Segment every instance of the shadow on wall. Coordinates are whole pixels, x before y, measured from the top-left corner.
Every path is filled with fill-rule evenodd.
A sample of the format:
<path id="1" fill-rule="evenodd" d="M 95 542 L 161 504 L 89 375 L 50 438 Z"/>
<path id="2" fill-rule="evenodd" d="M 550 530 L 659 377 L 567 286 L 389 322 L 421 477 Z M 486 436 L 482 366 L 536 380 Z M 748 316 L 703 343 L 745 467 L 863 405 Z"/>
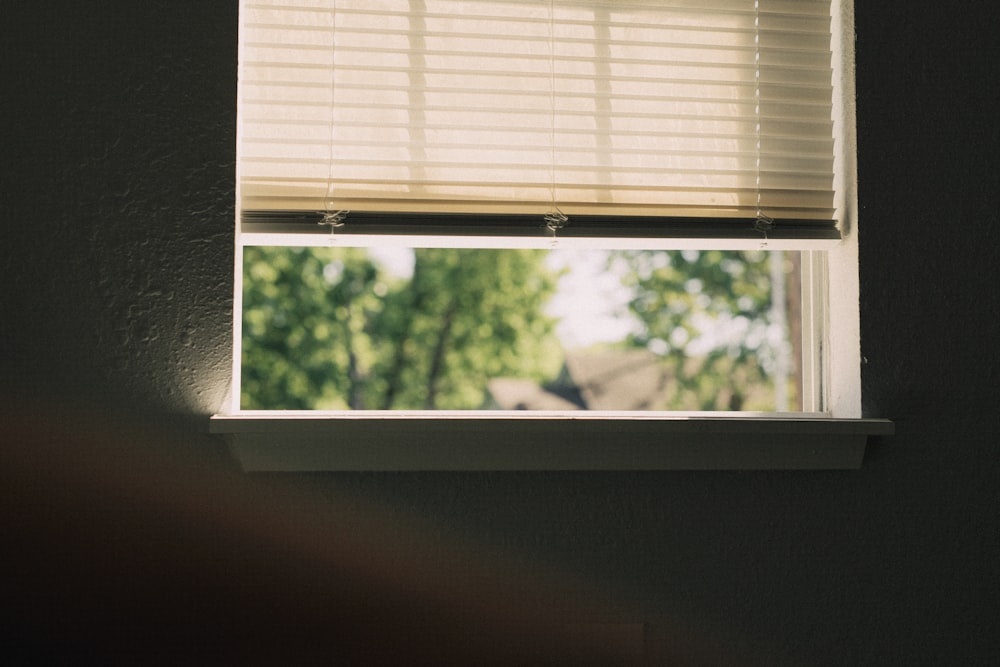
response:
<path id="1" fill-rule="evenodd" d="M 505 665 L 520 664 L 644 664 L 644 626 L 600 608 L 584 586 L 561 573 L 528 571 L 468 545 L 435 543 L 420 523 L 352 498 L 338 506 L 306 489 L 265 484 L 168 437 L 79 414 L 54 425 L 34 407 L 8 400 L 0 462 L 5 568 L 6 654 L 28 659 L 93 659 L 106 662 L 175 663 L 197 655 L 199 662 L 262 663 L 307 659 L 365 664 Z M 687 636 L 670 639 L 671 664 L 702 664 L 706 652 Z"/>

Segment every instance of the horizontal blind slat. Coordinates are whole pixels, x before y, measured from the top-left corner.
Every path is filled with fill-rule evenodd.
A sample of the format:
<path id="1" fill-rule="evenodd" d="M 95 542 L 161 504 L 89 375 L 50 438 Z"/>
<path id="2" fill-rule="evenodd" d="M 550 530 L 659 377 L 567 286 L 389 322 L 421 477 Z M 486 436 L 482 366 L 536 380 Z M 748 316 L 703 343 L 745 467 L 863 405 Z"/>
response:
<path id="1" fill-rule="evenodd" d="M 761 0 L 758 30 L 752 0 L 631 0 L 627 2 L 555 0 L 551 58 L 549 3 L 524 0 L 425 0 L 419 13 L 405 0 L 337 0 L 336 21 L 329 0 L 257 1 L 247 3 L 242 30 L 240 175 L 243 207 L 323 209 L 328 188 L 360 210 L 441 207 L 450 211 L 465 205 L 471 211 L 543 209 L 553 185 L 561 207 L 576 210 L 682 212 L 708 216 L 754 213 L 759 175 L 763 208 L 800 218 L 830 218 L 833 199 L 830 26 L 828 1 Z"/>

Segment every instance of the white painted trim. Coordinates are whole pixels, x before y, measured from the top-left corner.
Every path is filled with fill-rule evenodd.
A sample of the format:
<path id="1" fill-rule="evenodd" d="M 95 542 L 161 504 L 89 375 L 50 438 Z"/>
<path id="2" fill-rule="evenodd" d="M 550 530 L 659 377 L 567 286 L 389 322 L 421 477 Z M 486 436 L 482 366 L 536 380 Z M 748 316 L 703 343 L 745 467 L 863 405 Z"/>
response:
<path id="1" fill-rule="evenodd" d="M 833 416 L 841 418 L 856 418 L 861 416 L 859 285 L 858 244 L 857 152 L 853 0 L 833 0 L 833 53 L 836 60 L 833 103 L 835 131 L 835 176 L 836 206 L 843 239 L 827 252 L 828 323 L 826 328 L 829 333 L 826 355 L 829 375 L 829 399 L 825 407 Z"/>
<path id="2" fill-rule="evenodd" d="M 239 22 L 238 45 L 238 80 L 236 139 L 235 209 L 234 264 L 233 268 L 234 282 L 233 309 L 233 339 L 232 378 L 226 402 L 228 412 L 235 413 L 240 411 L 242 362 L 242 322 L 243 300 L 243 248 L 247 244 L 241 229 L 240 221 L 242 217 L 242 180 L 241 173 L 243 137 L 242 108 L 242 71 L 245 49 L 245 31 L 242 18 Z M 239 0 L 239 17 L 245 16 L 247 0 Z"/>
<path id="3" fill-rule="evenodd" d="M 243 246 L 319 247 L 324 245 L 342 247 L 374 247 L 378 246 L 452 248 L 505 248 L 550 249 L 554 246 L 552 236 L 540 234 L 536 237 L 509 236 L 503 237 L 479 236 L 420 236 L 345 234 L 324 237 L 316 234 L 243 232 L 241 236 Z M 589 238 L 556 238 L 555 245 L 560 248 L 582 249 L 695 250 L 815 250 L 833 249 L 841 242 L 836 239 L 763 239 L 693 238 Z"/>

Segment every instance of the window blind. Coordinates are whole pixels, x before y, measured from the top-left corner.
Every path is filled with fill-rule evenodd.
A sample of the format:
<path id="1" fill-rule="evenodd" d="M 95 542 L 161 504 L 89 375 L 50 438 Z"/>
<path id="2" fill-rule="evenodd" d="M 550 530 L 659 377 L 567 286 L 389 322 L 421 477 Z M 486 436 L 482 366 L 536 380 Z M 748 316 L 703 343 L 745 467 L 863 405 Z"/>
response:
<path id="1" fill-rule="evenodd" d="M 834 194 L 830 1 L 824 0 L 258 0 L 245 0 L 242 14 L 239 176 L 242 210 L 249 216 L 330 210 L 407 214 L 542 215 L 554 206 L 571 216 L 700 220 L 767 217 L 832 227 Z"/>

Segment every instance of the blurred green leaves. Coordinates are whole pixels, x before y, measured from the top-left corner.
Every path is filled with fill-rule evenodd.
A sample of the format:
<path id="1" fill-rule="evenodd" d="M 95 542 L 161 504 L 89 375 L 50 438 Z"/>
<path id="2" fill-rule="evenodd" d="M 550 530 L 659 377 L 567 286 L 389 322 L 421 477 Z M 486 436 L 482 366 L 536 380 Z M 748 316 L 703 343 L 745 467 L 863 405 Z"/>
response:
<path id="1" fill-rule="evenodd" d="M 241 405 L 242 409 L 475 409 L 483 406 L 488 378 L 514 376 L 543 380 L 558 373 L 563 355 L 553 333 L 555 321 L 544 314 L 544 307 L 554 291 L 557 277 L 544 266 L 544 251 L 440 248 L 415 249 L 412 276 L 396 276 L 363 248 L 253 247 L 244 248 L 243 334 Z"/>
<path id="2" fill-rule="evenodd" d="M 616 251 L 609 256 L 609 269 L 618 273 L 632 294 L 627 308 L 642 324 L 640 332 L 629 337 L 627 345 L 650 349 L 668 366 L 675 388 L 659 410 L 749 410 L 772 411 L 776 409 L 773 376 L 778 355 L 791 353 L 787 330 L 776 321 L 775 308 L 786 309 L 786 303 L 772 303 L 773 262 L 785 263 L 784 254 L 759 251 L 686 250 L 680 251 Z M 781 275 L 798 268 L 781 266 Z"/>
<path id="3" fill-rule="evenodd" d="M 423 248 L 412 250 L 412 270 L 391 266 L 379 253 L 361 248 L 245 247 L 244 262 L 241 408 L 248 409 L 479 409 L 488 404 L 487 381 L 496 378 L 518 378 L 538 383 L 566 382 L 565 354 L 555 334 L 556 320 L 544 313 L 560 278 L 546 264 L 546 250 Z M 649 410 L 776 410 L 775 374 L 791 372 L 788 360 L 798 354 L 784 322 L 788 306 L 799 298 L 797 289 L 789 289 L 787 303 L 774 303 L 774 278 L 797 275 L 797 255 L 756 251 L 621 251 L 608 251 L 606 270 L 617 277 L 628 293 L 626 309 L 638 324 L 625 339 L 600 346 L 606 350 L 643 348 L 653 353 L 667 384 L 649 399 Z"/>

